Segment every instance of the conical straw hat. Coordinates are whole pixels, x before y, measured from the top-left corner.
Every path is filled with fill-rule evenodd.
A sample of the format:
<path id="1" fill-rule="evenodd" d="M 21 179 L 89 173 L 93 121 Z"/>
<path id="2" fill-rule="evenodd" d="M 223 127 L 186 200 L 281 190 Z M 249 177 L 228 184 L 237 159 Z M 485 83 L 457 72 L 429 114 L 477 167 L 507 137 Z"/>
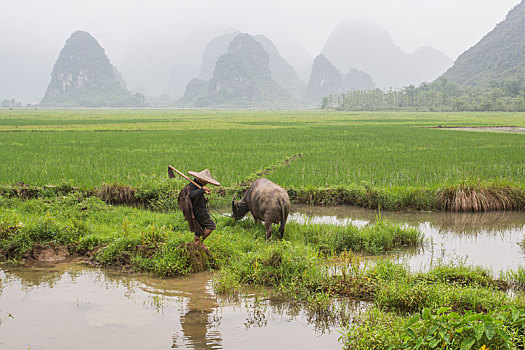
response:
<path id="1" fill-rule="evenodd" d="M 220 183 L 216 180 L 212 178 L 210 173 L 209 169 L 206 169 L 200 172 L 196 172 L 188 171 L 188 175 L 189 174 L 193 176 L 199 180 L 206 181 L 204 182 L 210 183 L 217 186 L 220 186 Z"/>

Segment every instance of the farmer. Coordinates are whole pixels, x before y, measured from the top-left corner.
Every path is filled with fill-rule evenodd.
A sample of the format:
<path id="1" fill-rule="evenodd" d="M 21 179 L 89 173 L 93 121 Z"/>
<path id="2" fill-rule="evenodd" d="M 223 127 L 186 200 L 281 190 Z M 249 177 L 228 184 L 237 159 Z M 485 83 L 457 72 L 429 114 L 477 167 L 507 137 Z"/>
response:
<path id="1" fill-rule="evenodd" d="M 206 206 L 208 200 L 203 194 L 210 194 L 210 190 L 205 186 L 209 183 L 215 185 L 220 186 L 220 183 L 216 180 L 212 178 L 209 170 L 206 169 L 200 172 L 195 172 L 189 171 L 188 174 L 194 177 L 194 181 L 197 185 L 190 183 L 185 187 L 181 191 L 178 199 L 179 205 L 185 217 L 186 221 L 188 221 L 191 231 L 195 233 L 195 243 L 203 242 L 212 232 L 216 227 L 215 223 L 211 218 Z"/>

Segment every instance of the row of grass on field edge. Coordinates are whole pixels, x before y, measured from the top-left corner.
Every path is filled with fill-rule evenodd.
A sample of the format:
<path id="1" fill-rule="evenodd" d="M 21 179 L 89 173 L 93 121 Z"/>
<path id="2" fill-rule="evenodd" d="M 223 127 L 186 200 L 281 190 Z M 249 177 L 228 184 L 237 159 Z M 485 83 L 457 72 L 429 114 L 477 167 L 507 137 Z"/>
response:
<path id="1" fill-rule="evenodd" d="M 392 210 L 433 210 L 463 212 L 475 212 L 505 210 L 525 210 L 525 189 L 512 184 L 500 183 L 464 182 L 464 183 L 437 189 L 426 189 L 410 187 L 398 187 L 382 188 L 365 185 L 353 185 L 324 188 L 317 188 L 287 189 L 292 203 L 314 205 L 350 205 L 373 209 Z M 109 184 L 105 183 L 93 189 L 78 188 L 69 183 L 53 186 L 30 186 L 23 184 L 17 184 L 9 186 L 0 186 L 0 194 L 7 197 L 36 198 L 53 194 L 64 194 L 72 192 L 80 192 L 87 196 L 96 196 L 109 204 L 122 205 L 131 205 L 161 211 L 178 210 L 177 197 L 180 190 L 184 185 L 183 181 L 166 180 L 146 183 L 135 188 L 117 183 Z M 250 182 L 241 187 L 233 188 L 213 188 L 213 199 L 229 204 L 228 200 L 236 193 L 242 196 Z"/>

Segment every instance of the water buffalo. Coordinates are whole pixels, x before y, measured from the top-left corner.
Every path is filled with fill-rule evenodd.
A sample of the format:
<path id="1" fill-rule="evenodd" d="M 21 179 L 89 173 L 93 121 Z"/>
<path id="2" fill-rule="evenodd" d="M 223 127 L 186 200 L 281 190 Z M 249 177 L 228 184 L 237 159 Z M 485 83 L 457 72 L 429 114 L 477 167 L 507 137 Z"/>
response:
<path id="1" fill-rule="evenodd" d="M 232 202 L 232 217 L 236 220 L 242 219 L 249 210 L 256 222 L 261 221 L 265 221 L 266 238 L 269 239 L 272 232 L 272 223 L 280 223 L 279 232 L 283 239 L 284 230 L 290 208 L 290 200 L 287 192 L 283 188 L 272 182 L 264 178 L 260 178 L 255 181 L 247 191 L 242 199 L 236 203 L 234 195 Z"/>

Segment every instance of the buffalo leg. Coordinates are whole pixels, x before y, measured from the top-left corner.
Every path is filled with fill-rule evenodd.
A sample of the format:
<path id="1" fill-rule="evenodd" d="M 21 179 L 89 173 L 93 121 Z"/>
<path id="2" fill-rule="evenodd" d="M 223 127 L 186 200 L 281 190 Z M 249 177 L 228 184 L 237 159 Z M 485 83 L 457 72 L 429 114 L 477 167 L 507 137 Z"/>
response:
<path id="1" fill-rule="evenodd" d="M 252 213 L 253 218 L 255 222 L 256 223 L 260 222 L 259 221 L 256 216 Z"/>
<path id="2" fill-rule="evenodd" d="M 281 222 L 279 229 L 278 233 L 279 232 L 281 236 L 281 239 L 285 238 L 284 237 L 285 223 L 283 222 Z"/>
<path id="3" fill-rule="evenodd" d="M 266 235 L 266 239 L 269 239 L 271 237 L 272 231 L 272 221 L 270 220 L 266 220 L 265 223 Z"/>

